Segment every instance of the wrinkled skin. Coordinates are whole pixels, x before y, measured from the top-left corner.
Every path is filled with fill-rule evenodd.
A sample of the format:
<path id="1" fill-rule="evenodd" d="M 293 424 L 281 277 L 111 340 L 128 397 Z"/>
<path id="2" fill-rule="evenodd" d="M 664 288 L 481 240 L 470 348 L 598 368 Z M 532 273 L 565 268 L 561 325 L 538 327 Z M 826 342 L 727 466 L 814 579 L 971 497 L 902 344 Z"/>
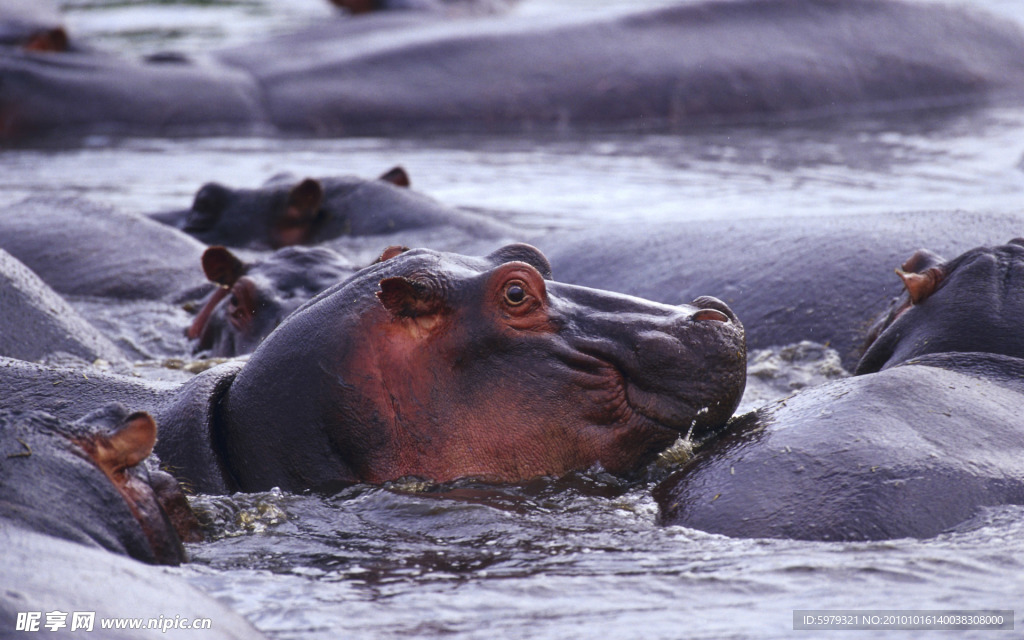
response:
<path id="1" fill-rule="evenodd" d="M 700 298 L 691 305 L 670 306 L 552 281 L 546 258 L 529 245 L 511 245 L 484 258 L 397 248 L 386 250 L 381 261 L 320 295 L 290 317 L 260 346 L 245 366 L 216 380 L 217 368 L 195 381 L 206 389 L 198 396 L 212 412 L 213 445 L 223 463 L 226 484 L 245 490 L 329 488 L 340 483 L 381 482 L 409 476 L 445 481 L 468 476 L 501 482 L 558 474 L 599 464 L 614 474 L 630 474 L 686 432 L 700 435 L 721 425 L 733 413 L 745 383 L 745 350 L 742 327 L 729 308 L 713 298 Z M 190 453 L 171 439 L 160 455 L 176 467 L 187 468 Z M 182 403 L 161 413 L 161 420 L 191 428 Z"/>
<path id="2" fill-rule="evenodd" d="M 288 246 L 317 244 L 341 237 L 379 236 L 398 232 L 437 227 L 458 227 L 484 236 L 498 232 L 499 225 L 480 216 L 442 205 L 431 198 L 408 189 L 409 177 L 399 166 L 373 181 L 351 176 L 300 180 L 288 175 L 275 177 L 258 189 L 234 189 L 215 183 L 205 184 L 196 194 L 191 209 L 151 215 L 153 219 L 178 228 L 206 244 L 257 249 L 275 249 Z"/>
<path id="3" fill-rule="evenodd" d="M 320 292 L 355 273 L 357 267 L 337 253 L 324 248 L 291 247 L 282 249 L 255 263 L 244 263 L 223 247 L 211 247 L 203 255 L 203 265 L 207 278 L 220 286 L 206 300 L 188 331 L 188 336 L 194 340 L 194 351 L 217 357 L 230 357 L 249 353 L 293 311 Z"/>
<path id="4" fill-rule="evenodd" d="M 7 524 L 97 547 L 149 563 L 178 564 L 186 559 L 180 540 L 201 541 L 201 531 L 176 481 L 147 460 L 156 441 L 156 424 L 147 413 L 129 414 L 121 405 L 113 405 L 93 413 L 72 425 L 40 412 L 0 411 L 0 444 L 4 450 L 0 460 L 0 499 Z"/>
<path id="5" fill-rule="evenodd" d="M 858 376 L 812 388 L 736 420 L 701 449 L 694 459 L 655 490 L 664 522 L 728 535 L 826 540 L 862 540 L 934 536 L 976 515 L 983 506 L 1024 503 L 1024 331 L 1019 320 L 1024 309 L 1024 240 L 997 247 L 974 249 L 947 263 L 930 252 L 917 252 L 899 269 L 906 290 L 885 315 L 858 368 Z"/>

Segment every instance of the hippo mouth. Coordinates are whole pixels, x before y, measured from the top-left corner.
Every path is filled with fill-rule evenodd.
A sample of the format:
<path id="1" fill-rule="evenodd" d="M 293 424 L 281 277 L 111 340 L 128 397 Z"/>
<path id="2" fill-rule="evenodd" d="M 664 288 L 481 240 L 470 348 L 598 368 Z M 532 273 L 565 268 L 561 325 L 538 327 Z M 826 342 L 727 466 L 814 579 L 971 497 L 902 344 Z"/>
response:
<path id="1" fill-rule="evenodd" d="M 742 325 L 735 314 L 725 303 L 710 297 L 700 297 L 688 306 L 693 311 L 675 322 L 669 331 L 650 331 L 639 336 L 633 349 L 616 351 L 601 344 L 577 344 L 574 350 L 578 356 L 568 363 L 591 379 L 588 388 L 601 393 L 598 403 L 604 418 L 599 424 L 610 427 L 633 425 L 669 432 L 673 438 L 679 435 L 697 435 L 726 421 L 738 404 L 745 383 L 745 354 Z"/>

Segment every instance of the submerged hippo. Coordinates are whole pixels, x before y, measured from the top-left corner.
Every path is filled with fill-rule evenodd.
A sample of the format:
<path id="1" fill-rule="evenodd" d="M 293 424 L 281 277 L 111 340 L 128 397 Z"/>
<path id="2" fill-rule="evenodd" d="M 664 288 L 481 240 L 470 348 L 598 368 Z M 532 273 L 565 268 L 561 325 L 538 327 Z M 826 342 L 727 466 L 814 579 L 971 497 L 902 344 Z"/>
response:
<path id="1" fill-rule="evenodd" d="M 464 129 L 494 131 L 609 127 L 685 130 L 706 123 L 771 121 L 1019 100 L 1024 81 L 1024 37 L 1016 27 L 972 11 L 932 3 L 918 4 L 893 0 L 712 0 L 657 9 L 604 12 L 588 20 L 577 16 L 505 16 L 459 20 L 416 16 L 412 19 L 340 19 L 197 59 L 171 55 L 138 62 L 90 52 L 58 54 L 0 50 L 0 137 L 102 133 L 159 134 L 185 131 L 193 135 L 274 131 L 326 135 L 384 134 Z"/>
<path id="2" fill-rule="evenodd" d="M 99 631 L 109 618 L 141 618 L 172 622 L 207 617 L 215 622 L 202 637 L 246 639 L 264 637 L 242 618 L 178 578 L 138 562 L 178 565 L 186 557 L 180 541 L 201 541 L 202 533 L 176 480 L 158 468 L 150 456 L 156 437 L 156 424 L 147 413 L 130 413 L 121 406 L 109 405 L 73 424 L 42 412 L 0 410 L 0 545 L 4 550 L 4 561 L 0 567 L 0 629 L 46 632 L 50 615 L 64 614 L 65 629 Z M 103 629 L 102 636 L 117 639 L 152 638 L 153 631 Z M 93 617 L 83 619 L 71 612 L 90 612 Z M 39 617 L 29 622 L 33 611 Z"/>
<path id="3" fill-rule="evenodd" d="M 1010 92 L 1016 101 L 1024 84 L 1024 37 L 1017 28 L 971 11 L 941 5 L 882 0 L 715 0 L 583 19 L 523 17 L 419 23 L 390 31 L 384 40 L 376 32 L 352 33 L 361 20 L 343 20 L 217 54 L 220 61 L 251 73 L 263 90 L 268 116 L 281 130 L 349 135 L 446 129 L 512 130 L 620 125 L 681 129 L 708 122 L 747 122 L 988 102 Z M 346 47 L 324 46 L 344 39 Z"/>
<path id="4" fill-rule="evenodd" d="M 182 56 L 167 56 L 141 61 L 124 59 L 99 51 L 71 49 L 60 53 L 62 44 L 59 40 L 62 30 L 37 39 L 38 46 L 15 49 L 0 48 L 0 75 L 4 80 L 0 90 L 0 140 L 51 135 L 102 133 L 163 135 L 181 133 L 214 135 L 226 132 L 247 133 L 264 132 L 269 129 L 261 103 L 261 93 L 255 80 L 247 73 L 208 61 L 194 61 Z"/>
<path id="5" fill-rule="evenodd" d="M 985 506 L 1024 503 L 1024 329 L 1020 322 L 1024 308 L 1024 239 L 1006 245 L 974 249 L 947 263 L 931 253 L 917 253 L 899 270 L 906 290 L 891 309 L 853 377 L 812 388 L 736 420 L 709 441 L 690 462 L 656 489 L 662 521 L 726 535 L 827 540 L 860 540 L 934 536 L 974 516 Z"/>
<path id="6" fill-rule="evenodd" d="M 355 273 L 357 269 L 349 260 L 329 249 L 318 247 L 290 247 L 282 249 L 255 263 L 245 263 L 225 248 L 217 246 L 206 249 L 202 259 L 203 268 L 209 280 L 220 285 L 206 300 L 186 333 L 193 341 L 194 351 L 217 357 L 229 357 L 249 353 L 291 313 L 315 295 Z"/>
<path id="7" fill-rule="evenodd" d="M 479 236 L 492 236 L 507 231 L 497 223 L 478 215 L 445 206 L 430 197 L 407 189 L 410 183 L 406 172 L 397 166 L 374 181 L 351 176 L 300 180 L 289 175 L 276 176 L 257 189 L 233 189 L 213 182 L 199 188 L 190 210 L 153 214 L 151 218 L 180 229 L 206 244 L 261 249 L 317 244 L 344 236 L 376 236 L 420 229 L 442 227 L 458 228 Z M 379 252 L 380 241 L 374 245 Z"/>
<path id="8" fill-rule="evenodd" d="M 4 504 L 2 520 L 6 524 L 104 549 L 150 563 L 178 564 L 186 558 L 180 540 L 194 541 L 203 539 L 199 526 L 175 480 L 148 460 L 156 440 L 156 425 L 152 417 L 144 413 L 129 413 L 120 405 L 110 405 L 70 425 L 46 413 L 0 410 L 0 477 L 0 503 Z"/>

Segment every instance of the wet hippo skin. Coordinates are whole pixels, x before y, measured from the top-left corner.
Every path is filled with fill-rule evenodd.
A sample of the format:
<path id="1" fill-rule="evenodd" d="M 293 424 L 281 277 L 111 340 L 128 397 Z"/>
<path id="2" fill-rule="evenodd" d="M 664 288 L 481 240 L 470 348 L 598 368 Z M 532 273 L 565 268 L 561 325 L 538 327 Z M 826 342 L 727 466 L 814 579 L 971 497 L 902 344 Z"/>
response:
<path id="1" fill-rule="evenodd" d="M 1006 245 L 972 250 L 947 263 L 925 251 L 917 253 L 900 268 L 906 289 L 884 316 L 878 335 L 861 360 L 857 376 L 812 388 L 735 420 L 684 467 L 655 490 L 664 522 L 735 536 L 778 537 L 819 540 L 863 540 L 935 536 L 978 514 L 985 505 L 1024 504 L 1024 339 L 1019 320 L 1024 309 L 1024 240 Z"/>

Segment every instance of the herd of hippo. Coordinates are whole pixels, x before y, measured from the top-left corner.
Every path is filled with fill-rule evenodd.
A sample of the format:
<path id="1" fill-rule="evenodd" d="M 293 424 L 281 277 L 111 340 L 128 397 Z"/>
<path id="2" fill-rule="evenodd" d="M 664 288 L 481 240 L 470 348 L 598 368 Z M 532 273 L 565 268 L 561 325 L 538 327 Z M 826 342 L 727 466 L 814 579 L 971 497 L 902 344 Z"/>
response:
<path id="1" fill-rule="evenodd" d="M 695 222 L 606 224 L 586 230 L 530 229 L 494 212 L 451 207 L 414 190 L 398 166 L 377 178 L 276 176 L 255 189 L 203 184 L 188 209 L 125 213 L 82 199 L 31 198 L 0 209 L 0 540 L 12 553 L 11 587 L 0 599 L 0 624 L 24 609 L 90 602 L 89 586 L 54 588 L 54 569 L 40 557 L 87 557 L 73 566 L 96 568 L 95 554 L 144 600 L 198 601 L 188 587 L 162 575 L 167 593 L 156 593 L 144 568 L 119 557 L 175 565 L 203 534 L 182 491 L 217 494 L 269 490 L 330 492 L 353 483 L 385 483 L 406 478 L 511 483 L 594 468 L 633 479 L 680 437 L 693 442 L 696 453 L 654 488 L 662 522 L 733 536 L 831 540 L 931 537 L 969 519 L 985 506 L 1024 504 L 1024 235 L 1020 217 L 957 212 Z M 887 0 L 730 0 L 531 26 L 505 15 L 454 19 L 440 11 L 340 19 L 264 43 L 194 58 L 169 54 L 134 62 L 78 44 L 35 3 L 15 3 L 0 30 L 0 138 L 17 139 L 94 131 L 150 134 L 223 132 L 374 133 L 468 127 L 492 130 L 600 125 L 669 126 L 984 102 L 1015 96 L 1024 85 L 1024 35 L 976 12 Z M 193 314 L 180 328 L 197 358 L 228 358 L 182 383 L 149 381 L 123 374 L 132 356 L 67 302 L 75 296 L 121 303 L 149 301 Z M 803 341 L 828 343 L 856 375 L 817 386 L 734 418 L 745 388 L 747 350 Z M 256 637 L 245 622 L 209 603 L 224 637 Z M 383 3 L 338 3 L 357 13 Z"/>

